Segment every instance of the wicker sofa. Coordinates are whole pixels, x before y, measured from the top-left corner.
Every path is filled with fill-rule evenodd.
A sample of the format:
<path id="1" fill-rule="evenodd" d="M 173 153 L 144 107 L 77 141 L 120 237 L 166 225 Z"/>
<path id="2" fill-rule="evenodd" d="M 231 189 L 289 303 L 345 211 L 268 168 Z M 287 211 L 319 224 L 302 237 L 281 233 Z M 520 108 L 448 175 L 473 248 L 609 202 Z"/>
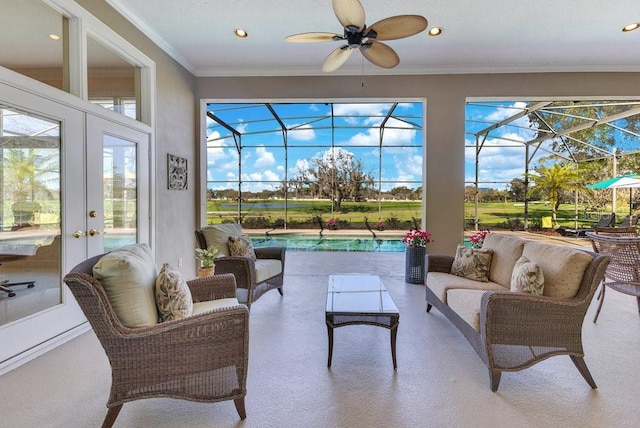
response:
<path id="1" fill-rule="evenodd" d="M 492 257 L 488 274 L 488 282 L 482 282 L 450 274 L 454 256 L 427 254 L 426 259 L 426 290 L 427 312 L 434 306 L 452 322 L 465 336 L 488 367 L 491 391 L 497 391 L 502 371 L 519 371 L 554 355 L 569 355 L 584 378 L 593 389 L 596 385 L 585 363 L 581 335 L 582 326 L 586 312 L 598 285 L 602 280 L 609 261 L 608 257 L 584 250 L 522 239 L 511 235 L 493 232 L 487 236 L 482 248 L 491 250 Z M 511 290 L 512 273 L 517 261 L 523 256 L 539 266 L 544 276 L 543 295 L 535 295 Z"/>

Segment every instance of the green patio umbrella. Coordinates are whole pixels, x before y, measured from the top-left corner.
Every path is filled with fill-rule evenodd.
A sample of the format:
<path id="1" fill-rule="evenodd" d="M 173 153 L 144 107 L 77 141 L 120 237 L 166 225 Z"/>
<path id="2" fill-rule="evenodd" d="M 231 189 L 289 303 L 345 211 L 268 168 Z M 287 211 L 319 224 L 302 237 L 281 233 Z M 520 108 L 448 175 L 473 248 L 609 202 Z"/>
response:
<path id="1" fill-rule="evenodd" d="M 621 176 L 615 177 L 596 183 L 587 186 L 587 188 L 592 189 L 608 189 L 629 188 L 629 205 L 630 210 L 629 213 L 631 217 L 632 213 L 632 189 L 636 187 L 640 187 L 640 175 L 634 174 L 629 174 Z"/>

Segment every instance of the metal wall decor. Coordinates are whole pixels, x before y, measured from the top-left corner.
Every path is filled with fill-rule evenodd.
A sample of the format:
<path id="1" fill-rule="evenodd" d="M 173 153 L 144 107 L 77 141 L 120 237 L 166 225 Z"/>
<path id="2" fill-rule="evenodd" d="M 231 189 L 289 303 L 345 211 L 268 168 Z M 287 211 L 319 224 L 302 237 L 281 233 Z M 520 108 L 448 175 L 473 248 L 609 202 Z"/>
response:
<path id="1" fill-rule="evenodd" d="M 187 180 L 188 176 L 187 159 L 176 156 L 177 155 L 168 154 L 168 189 L 173 190 L 187 190 Z"/>

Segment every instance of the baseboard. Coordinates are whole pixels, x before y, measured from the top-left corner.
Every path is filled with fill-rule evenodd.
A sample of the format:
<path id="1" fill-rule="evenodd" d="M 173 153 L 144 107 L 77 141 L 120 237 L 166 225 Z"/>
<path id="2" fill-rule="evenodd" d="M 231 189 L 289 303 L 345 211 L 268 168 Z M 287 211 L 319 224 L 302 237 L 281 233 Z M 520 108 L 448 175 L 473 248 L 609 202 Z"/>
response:
<path id="1" fill-rule="evenodd" d="M 85 322 L 61 334 L 56 336 L 41 344 L 27 350 L 5 361 L 0 364 L 0 375 L 8 372 L 34 359 L 67 342 L 92 329 L 88 322 Z"/>

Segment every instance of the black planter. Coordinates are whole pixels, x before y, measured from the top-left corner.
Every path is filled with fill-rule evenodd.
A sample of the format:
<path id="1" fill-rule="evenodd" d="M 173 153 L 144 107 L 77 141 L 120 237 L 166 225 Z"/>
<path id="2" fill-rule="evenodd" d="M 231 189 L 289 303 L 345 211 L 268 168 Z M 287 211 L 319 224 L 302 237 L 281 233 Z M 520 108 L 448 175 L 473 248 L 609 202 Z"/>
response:
<path id="1" fill-rule="evenodd" d="M 425 263 L 426 247 L 415 247 L 407 246 L 405 252 L 405 282 L 415 284 L 424 284 L 425 276 Z"/>

